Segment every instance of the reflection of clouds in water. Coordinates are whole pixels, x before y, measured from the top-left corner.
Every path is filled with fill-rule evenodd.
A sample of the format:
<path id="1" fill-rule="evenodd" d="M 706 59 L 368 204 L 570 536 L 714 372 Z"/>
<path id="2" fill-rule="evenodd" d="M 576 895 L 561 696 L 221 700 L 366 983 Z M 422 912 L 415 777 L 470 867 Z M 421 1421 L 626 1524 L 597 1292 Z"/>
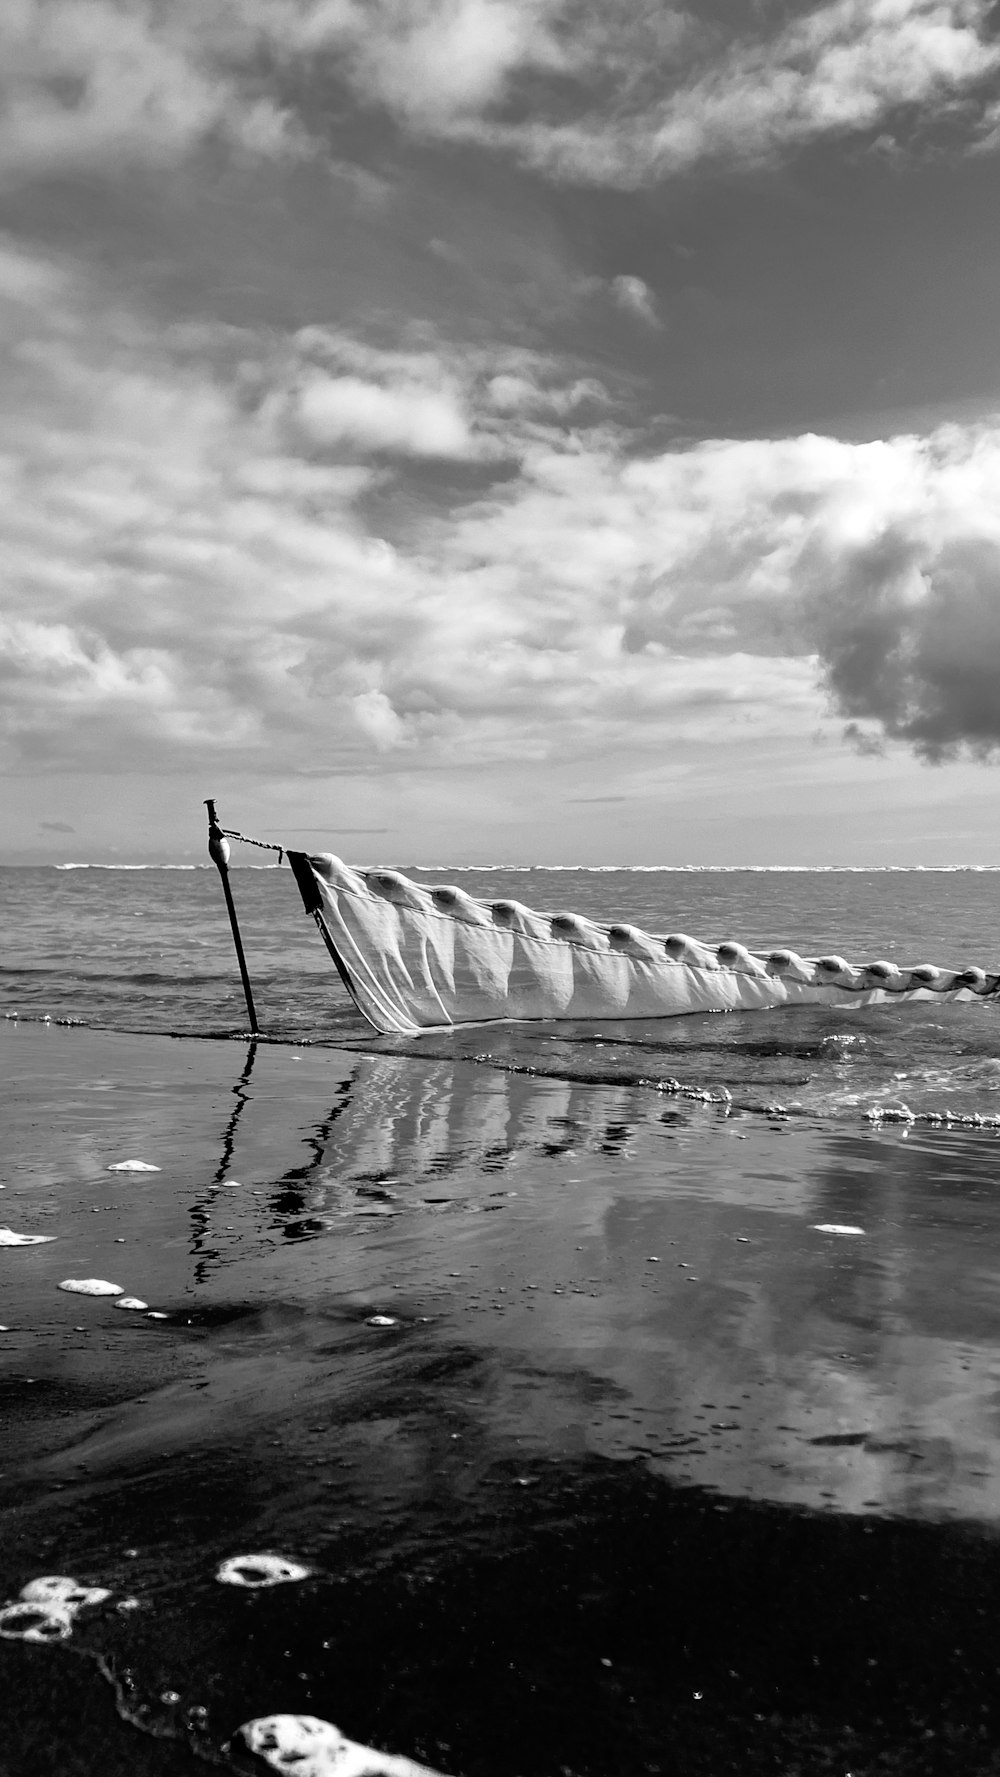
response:
<path id="1" fill-rule="evenodd" d="M 492 1448 L 522 1437 L 524 1451 L 630 1457 L 640 1451 L 666 1474 L 740 1494 L 841 1507 L 1000 1514 L 991 1494 L 1000 1463 L 991 1425 L 988 1333 L 998 1304 L 989 1260 L 995 1145 L 968 1132 L 885 1132 L 759 1119 L 671 1101 L 631 1083 L 608 1085 L 521 1074 L 462 1058 L 365 1053 L 313 1058 L 308 1089 L 277 1095 L 269 1082 L 285 1082 L 282 1056 L 262 1050 L 232 1159 L 243 1190 L 211 1188 L 212 1288 L 266 1290 L 269 1303 L 299 1303 L 294 1364 L 282 1333 L 242 1321 L 225 1397 L 205 1403 L 205 1426 L 243 1422 L 251 1373 L 257 1395 L 251 1423 L 294 1384 L 318 1404 L 330 1394 L 324 1349 L 347 1340 L 342 1364 L 388 1381 L 401 1365 L 418 1380 L 425 1350 L 474 1357 L 475 1377 L 428 1391 L 437 1407 L 468 1392 L 471 1414 Z M 187 1396 L 157 1418 L 160 1439 L 189 1434 L 196 1406 Z M 422 1404 L 408 1436 L 393 1435 L 421 1472 Z M 365 1344 L 355 1350 L 340 1314 L 344 1303 Z M 362 1323 L 381 1313 L 400 1324 L 383 1332 Z M 865 1229 L 863 1236 L 821 1233 L 822 1226 Z M 168 1300 L 154 1267 L 143 1282 Z M 136 1413 L 136 1447 L 149 1431 Z M 129 1191 L 127 1214 L 145 1214 Z"/>
<path id="2" fill-rule="evenodd" d="M 385 1056 L 364 1058 L 324 1158 L 343 1188 L 374 1174 L 389 1180 L 399 1200 L 415 1185 L 425 1203 L 481 1204 L 484 1180 L 500 1169 L 517 1191 L 506 1216 L 476 1229 L 472 1338 L 503 1354 L 482 1377 L 490 1415 L 535 1447 L 618 1456 L 642 1452 L 673 1476 L 778 1500 L 836 1504 L 840 1510 L 994 1511 L 990 1490 L 1000 1456 L 986 1415 L 985 1346 L 975 1340 L 978 1308 L 962 1290 L 972 1258 L 967 1242 L 951 1243 L 946 1261 L 956 1285 L 947 1337 L 924 1274 L 943 1263 L 937 1245 L 901 1226 L 937 1191 L 944 1157 L 940 1138 L 908 1140 L 782 1124 L 769 1129 L 697 1110 L 664 1124 L 661 1100 L 636 1088 L 592 1087 L 434 1061 L 422 1065 Z M 972 1189 L 984 1157 L 965 1135 L 952 1150 L 952 1188 Z M 941 1379 L 911 1405 L 917 1372 Z M 752 1155 L 733 1140 L 749 1128 L 757 1141 Z"/>

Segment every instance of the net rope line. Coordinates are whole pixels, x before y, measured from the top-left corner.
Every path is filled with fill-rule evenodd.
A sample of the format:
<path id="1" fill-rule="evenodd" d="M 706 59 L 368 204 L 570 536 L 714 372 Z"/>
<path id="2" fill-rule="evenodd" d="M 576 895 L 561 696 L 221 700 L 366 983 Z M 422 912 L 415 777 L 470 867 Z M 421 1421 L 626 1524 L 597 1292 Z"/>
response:
<path id="1" fill-rule="evenodd" d="M 269 849 L 278 853 L 278 861 L 279 865 L 283 860 L 286 848 L 273 842 L 266 842 L 246 835 L 238 830 L 222 828 L 220 830 L 223 836 L 262 849 Z"/>

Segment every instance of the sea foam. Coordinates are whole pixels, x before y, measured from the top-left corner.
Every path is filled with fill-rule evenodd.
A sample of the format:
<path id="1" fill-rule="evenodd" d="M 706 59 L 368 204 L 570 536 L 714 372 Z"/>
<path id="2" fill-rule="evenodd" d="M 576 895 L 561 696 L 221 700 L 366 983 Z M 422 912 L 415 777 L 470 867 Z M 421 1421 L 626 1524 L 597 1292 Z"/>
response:
<path id="1" fill-rule="evenodd" d="M 18 1599 L 0 1607 L 0 1636 L 6 1639 L 18 1639 L 39 1643 L 46 1643 L 69 1639 L 74 1621 L 80 1610 L 101 1603 L 112 1595 L 106 1588 L 81 1586 L 75 1579 L 64 1576 L 43 1576 L 27 1584 L 22 1588 Z"/>
<path id="2" fill-rule="evenodd" d="M 294 1773 L 296 1777 L 444 1777 L 440 1773 L 407 1757 L 383 1753 L 350 1740 L 333 1724 L 309 1715 L 276 1714 L 248 1721 L 238 1730 L 249 1750 L 281 1773 Z"/>
<path id="3" fill-rule="evenodd" d="M 269 1553 L 231 1557 L 222 1562 L 216 1571 L 216 1579 L 223 1583 L 253 1589 L 259 1589 L 280 1584 L 300 1581 L 310 1577 L 310 1568 L 287 1558 Z"/>
<path id="4" fill-rule="evenodd" d="M 101 1279 L 90 1278 L 86 1279 L 67 1279 L 60 1282 L 57 1287 L 65 1292 L 94 1296 L 120 1296 L 124 1294 L 123 1286 Z"/>

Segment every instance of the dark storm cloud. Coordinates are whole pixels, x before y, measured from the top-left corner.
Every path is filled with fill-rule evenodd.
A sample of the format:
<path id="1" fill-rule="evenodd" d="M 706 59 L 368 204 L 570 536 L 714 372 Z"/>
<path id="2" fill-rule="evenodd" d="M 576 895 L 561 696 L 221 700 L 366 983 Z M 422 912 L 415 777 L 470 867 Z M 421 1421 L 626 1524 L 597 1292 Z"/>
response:
<path id="1" fill-rule="evenodd" d="M 872 738 L 858 723 L 874 723 L 887 737 L 908 743 L 922 757 L 936 763 L 965 751 L 984 758 L 1000 747 L 1000 539 L 979 537 L 949 540 L 931 551 L 924 540 L 895 529 L 858 555 L 844 574 L 830 578 L 825 597 L 813 599 L 809 615 L 827 684 L 839 711 L 852 720 L 851 738 L 863 746 Z"/>

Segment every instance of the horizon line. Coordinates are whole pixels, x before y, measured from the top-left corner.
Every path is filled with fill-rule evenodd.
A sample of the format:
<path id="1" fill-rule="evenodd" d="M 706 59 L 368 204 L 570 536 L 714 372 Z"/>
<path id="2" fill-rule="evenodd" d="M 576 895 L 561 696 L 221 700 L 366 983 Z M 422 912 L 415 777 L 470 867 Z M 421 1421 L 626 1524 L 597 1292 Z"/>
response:
<path id="1" fill-rule="evenodd" d="M 534 873 L 580 872 L 585 873 L 701 873 L 803 874 L 840 873 L 877 874 L 884 873 L 1000 873 L 1000 863 L 918 864 L 875 863 L 779 864 L 738 863 L 734 864 L 690 863 L 624 864 L 461 862 L 422 863 L 410 861 L 398 868 L 426 873 L 430 871 Z M 191 862 L 102 860 L 98 861 L 48 860 L 0 862 L 0 869 L 51 869 L 66 871 L 87 869 L 131 871 L 154 870 L 214 870 L 211 860 Z M 232 860 L 230 869 L 270 871 L 284 867 L 278 863 L 259 863 Z M 362 870 L 373 866 L 360 862 L 352 867 Z"/>

